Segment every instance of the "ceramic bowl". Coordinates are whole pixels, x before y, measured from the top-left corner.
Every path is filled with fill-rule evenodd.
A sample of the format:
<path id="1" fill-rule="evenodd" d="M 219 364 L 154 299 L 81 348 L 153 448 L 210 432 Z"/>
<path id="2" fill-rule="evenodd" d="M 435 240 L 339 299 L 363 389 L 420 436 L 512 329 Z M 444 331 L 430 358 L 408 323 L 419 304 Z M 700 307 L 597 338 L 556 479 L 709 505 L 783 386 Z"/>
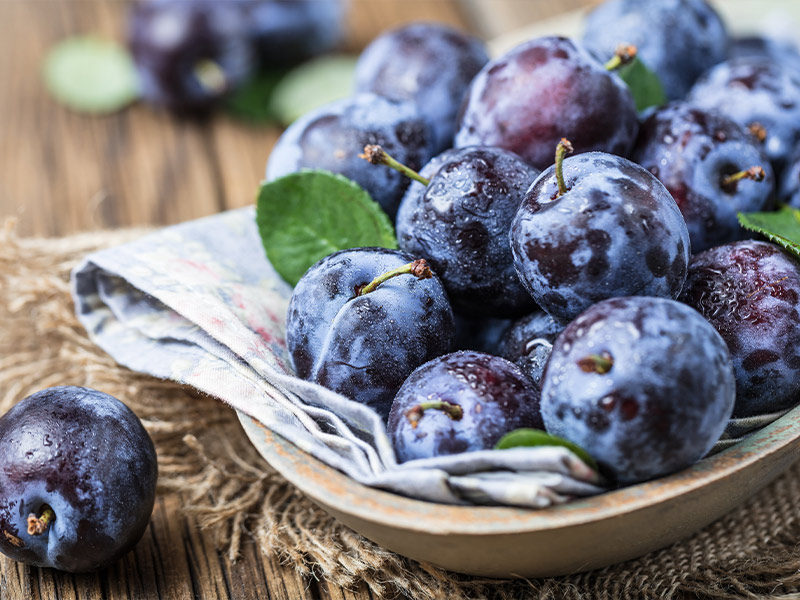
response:
<path id="1" fill-rule="evenodd" d="M 452 571 L 488 577 L 542 577 L 569 574 L 599 568 L 633 558 L 664 547 L 686 537 L 730 511 L 786 470 L 800 454 L 800 406 L 736 445 L 671 476 L 551 508 L 538 510 L 501 507 L 467 507 L 430 503 L 363 486 L 333 468 L 327 466 L 240 412 L 240 419 L 247 434 L 262 456 L 282 475 L 335 518 L 372 541 L 409 558 L 430 563 Z"/>

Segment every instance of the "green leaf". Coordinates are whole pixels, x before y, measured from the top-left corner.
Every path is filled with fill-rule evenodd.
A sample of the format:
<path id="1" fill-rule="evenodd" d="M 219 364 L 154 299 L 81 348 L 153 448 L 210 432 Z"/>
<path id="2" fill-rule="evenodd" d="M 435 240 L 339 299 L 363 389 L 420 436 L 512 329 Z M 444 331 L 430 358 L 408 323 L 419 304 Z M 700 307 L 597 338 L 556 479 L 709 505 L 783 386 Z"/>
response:
<path id="1" fill-rule="evenodd" d="M 291 285 L 295 285 L 308 268 L 324 257 L 338 250 L 367 246 L 397 248 L 393 227 L 388 217 L 378 204 L 356 183 L 340 175 L 320 170 L 305 170 L 262 184 L 257 200 L 256 220 L 267 256 L 278 273 Z"/>
<path id="2" fill-rule="evenodd" d="M 126 106 L 138 98 L 138 83 L 134 63 L 126 49 L 113 42 L 89 36 L 71 38 L 59 43 L 50 51 L 45 60 L 43 72 L 45 84 L 49 92 L 59 101 L 74 110 L 87 113 L 108 113 L 116 111 Z"/>
<path id="3" fill-rule="evenodd" d="M 241 120 L 259 124 L 274 122 L 279 120 L 272 107 L 272 96 L 277 85 L 286 72 L 282 70 L 272 70 L 259 73 L 232 91 L 225 99 L 224 106 L 227 113 Z"/>
<path id="4" fill-rule="evenodd" d="M 759 233 L 771 241 L 785 248 L 796 257 L 800 258 L 800 211 L 784 205 L 779 211 L 767 212 L 739 213 L 738 217 L 740 225 L 745 229 Z"/>
<path id="5" fill-rule="evenodd" d="M 628 86 L 632 93 L 638 112 L 652 106 L 659 106 L 667 102 L 663 87 L 657 75 L 646 66 L 637 56 L 629 63 L 620 67 L 615 71 Z"/>
<path id="6" fill-rule="evenodd" d="M 274 91 L 271 104 L 271 109 L 273 113 L 283 125 L 287 126 L 299 117 L 326 103 L 346 97 L 352 94 L 356 57 L 345 55 L 325 55 L 307 62 L 290 71 L 278 84 Z"/>
<path id="7" fill-rule="evenodd" d="M 554 446 L 560 446 L 568 449 L 594 470 L 598 470 L 598 466 L 594 459 L 583 449 L 569 441 L 559 437 L 548 434 L 544 431 L 530 428 L 521 428 L 512 431 L 504 435 L 494 447 L 499 450 L 517 447 Z"/>

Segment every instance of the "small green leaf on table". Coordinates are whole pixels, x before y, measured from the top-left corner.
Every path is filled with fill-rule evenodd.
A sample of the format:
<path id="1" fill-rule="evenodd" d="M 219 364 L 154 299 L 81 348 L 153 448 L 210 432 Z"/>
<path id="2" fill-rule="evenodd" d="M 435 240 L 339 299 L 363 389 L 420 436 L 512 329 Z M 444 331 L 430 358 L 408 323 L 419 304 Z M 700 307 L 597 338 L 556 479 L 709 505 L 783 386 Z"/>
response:
<path id="1" fill-rule="evenodd" d="M 278 273 L 291 285 L 295 285 L 306 271 L 319 260 L 339 250 L 367 246 L 397 248 L 394 230 L 388 217 L 378 204 L 356 183 L 340 175 L 321 170 L 304 170 L 262 184 L 257 200 L 256 220 L 267 257 Z"/>
<path id="2" fill-rule="evenodd" d="M 110 113 L 125 107 L 139 97 L 137 76 L 133 61 L 126 49 L 114 42 L 89 36 L 66 39 L 52 48 L 45 60 L 43 72 L 45 84 L 49 92 L 59 101 L 75 111 L 87 113 Z"/>
<path id="3" fill-rule="evenodd" d="M 800 210 L 785 206 L 778 211 L 766 212 L 738 213 L 739 222 L 743 228 L 761 234 L 769 240 L 783 247 L 796 257 L 800 259 Z"/>
<path id="4" fill-rule="evenodd" d="M 640 112 L 652 106 L 659 106 L 666 103 L 667 99 L 658 76 L 645 65 L 637 56 L 629 63 L 620 67 L 615 71 L 629 87 L 633 96 L 637 110 Z"/>
<path id="5" fill-rule="evenodd" d="M 301 116 L 320 106 L 332 101 L 347 97 L 352 94 L 356 57 L 347 55 L 324 55 L 300 65 L 284 76 L 274 89 L 271 104 L 271 110 L 281 124 L 287 126 Z"/>
<path id="6" fill-rule="evenodd" d="M 598 466 L 595 460 L 583 449 L 571 442 L 562 438 L 548 434 L 544 431 L 530 428 L 521 428 L 512 431 L 504 435 L 496 444 L 494 448 L 499 450 L 520 447 L 553 446 L 565 447 L 571 451 L 586 464 L 594 470 L 598 470 Z"/>

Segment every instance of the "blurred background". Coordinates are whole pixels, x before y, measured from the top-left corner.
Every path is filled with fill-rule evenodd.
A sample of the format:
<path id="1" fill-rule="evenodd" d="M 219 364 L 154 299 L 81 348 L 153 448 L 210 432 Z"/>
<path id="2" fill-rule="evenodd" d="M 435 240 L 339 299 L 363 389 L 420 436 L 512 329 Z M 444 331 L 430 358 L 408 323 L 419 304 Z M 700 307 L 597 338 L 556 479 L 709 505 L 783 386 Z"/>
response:
<path id="1" fill-rule="evenodd" d="M 47 92 L 41 73 L 46 56 L 56 43 L 71 36 L 91 34 L 125 43 L 130 2 L 119 0 L 1 0 L 0 5 L 0 183 L 0 218 L 15 217 L 19 235 L 57 236 L 82 231 L 137 225 L 169 224 L 253 203 L 270 149 L 282 130 L 279 125 L 247 122 L 219 110 L 201 120 L 180 118 L 141 101 L 110 115 L 80 114 L 61 105 Z M 558 2 L 532 0 L 349 0 L 343 25 L 343 38 L 336 51 L 357 53 L 380 32 L 392 26 L 416 20 L 442 21 L 490 39 L 509 29 L 589 4 L 586 0 L 562 0 Z"/>
<path id="2" fill-rule="evenodd" d="M 73 36 L 90 34 L 125 44 L 130 2 L 123 0 L 1 0 L 0 5 L 0 191 L 0 218 L 15 217 L 19 235 L 59 236 L 81 231 L 131 226 L 170 224 L 253 203 L 268 155 L 282 129 L 279 123 L 247 120 L 217 109 L 205 118 L 182 118 L 141 101 L 108 115 L 81 114 L 62 105 L 48 93 L 41 72 L 49 51 L 60 41 Z M 490 42 L 495 51 L 514 40 L 514 31 L 536 31 L 537 23 L 558 23 L 559 16 L 597 3 L 585 0 L 348 0 L 336 52 L 356 54 L 380 32 L 397 25 L 416 20 L 440 21 L 462 28 Z M 715 4 L 725 12 L 739 13 L 740 21 L 752 22 L 748 15 L 766 12 L 761 0 L 718 0 Z M 785 6 L 800 4 L 795 0 L 784 0 Z"/>

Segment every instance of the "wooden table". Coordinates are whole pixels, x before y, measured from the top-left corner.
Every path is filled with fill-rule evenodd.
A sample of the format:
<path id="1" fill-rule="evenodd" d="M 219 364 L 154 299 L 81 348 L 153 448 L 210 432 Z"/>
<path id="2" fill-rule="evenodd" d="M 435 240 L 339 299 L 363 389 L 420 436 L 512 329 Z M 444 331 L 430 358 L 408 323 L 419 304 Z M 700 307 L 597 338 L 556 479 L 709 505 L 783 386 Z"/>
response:
<path id="1" fill-rule="evenodd" d="M 60 236 L 82 231 L 142 225 L 168 225 L 253 203 L 270 149 L 281 131 L 273 127 L 254 127 L 220 115 L 205 123 L 182 120 L 140 104 L 113 116 L 91 117 L 73 113 L 56 104 L 45 92 L 40 78 L 42 59 L 55 42 L 69 35 L 93 33 L 122 40 L 127 2 L 116 0 L 1 0 L 0 11 L 0 219 L 16 216 L 19 235 Z M 262 554 L 253 543 L 244 543 L 241 558 L 234 564 L 215 550 L 213 541 L 181 509 L 180 496 L 159 497 L 151 525 L 134 552 L 102 572 L 78 576 L 47 569 L 28 568 L 4 558 L 0 559 L 0 600 L 47 598 L 171 598 L 273 598 L 369 598 L 367 589 L 345 590 L 317 580 L 300 578 L 291 567 Z M 351 0 L 347 48 L 356 51 L 383 29 L 413 19 L 438 20 L 474 30 L 474 1 L 459 5 L 455 0 Z M 585 3 L 578 0 L 567 0 L 555 8 L 545 1 L 491 0 L 519 23 L 519 9 L 541 17 Z"/>

